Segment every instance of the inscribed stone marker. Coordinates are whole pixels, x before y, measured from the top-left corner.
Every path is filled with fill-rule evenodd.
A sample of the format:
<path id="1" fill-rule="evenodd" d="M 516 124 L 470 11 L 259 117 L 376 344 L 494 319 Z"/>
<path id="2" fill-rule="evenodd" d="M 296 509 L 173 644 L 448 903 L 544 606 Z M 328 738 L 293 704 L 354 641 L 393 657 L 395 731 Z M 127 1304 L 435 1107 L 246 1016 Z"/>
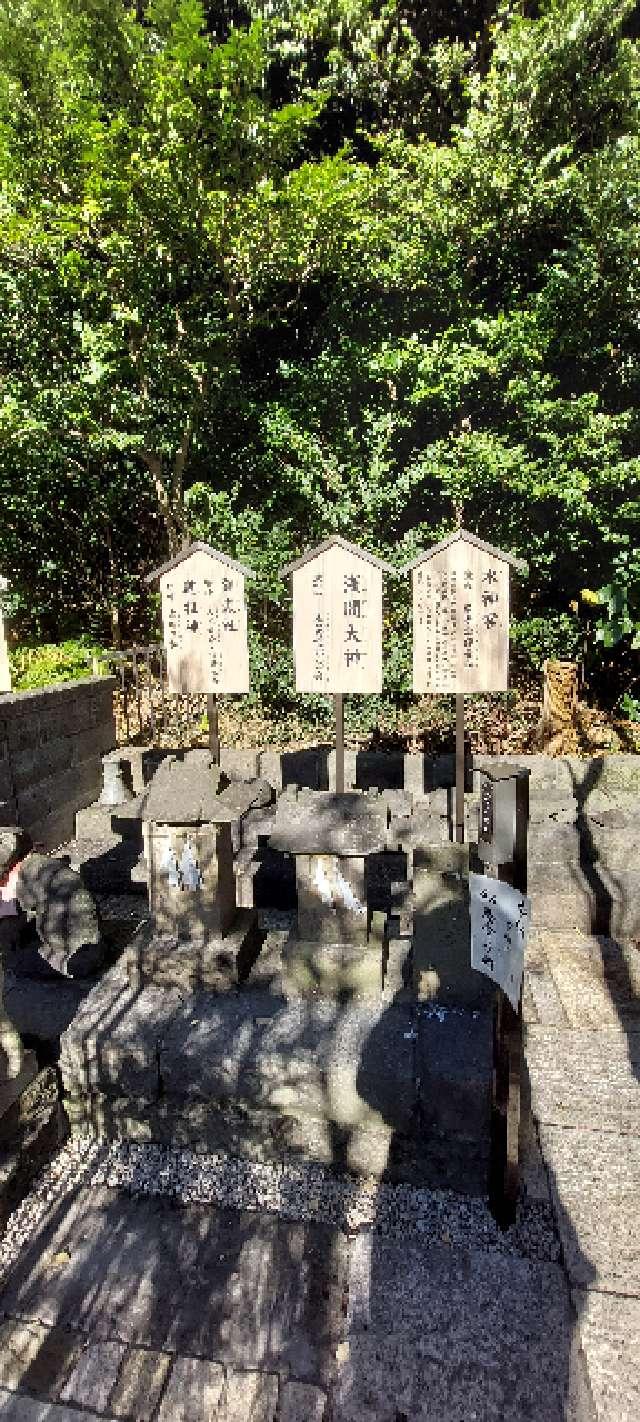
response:
<path id="1" fill-rule="evenodd" d="M 382 689 L 382 573 L 395 571 L 381 560 L 334 535 L 292 564 L 281 570 L 281 576 L 292 574 L 293 604 L 293 639 L 297 692 L 320 694 L 379 693 Z"/>
<path id="2" fill-rule="evenodd" d="M 419 556 L 410 566 L 413 584 L 413 688 L 416 693 L 458 694 L 507 690 L 508 683 L 509 625 L 509 565 L 524 569 L 520 561 L 460 529 L 450 537 Z"/>
<path id="3" fill-rule="evenodd" d="M 245 578 L 255 576 L 251 570 L 202 542 L 195 542 L 175 558 L 146 577 L 147 583 L 159 578 L 162 600 L 163 637 L 167 655 L 167 678 L 169 692 L 220 694 L 246 693 L 249 689 L 249 671 L 245 590 Z"/>

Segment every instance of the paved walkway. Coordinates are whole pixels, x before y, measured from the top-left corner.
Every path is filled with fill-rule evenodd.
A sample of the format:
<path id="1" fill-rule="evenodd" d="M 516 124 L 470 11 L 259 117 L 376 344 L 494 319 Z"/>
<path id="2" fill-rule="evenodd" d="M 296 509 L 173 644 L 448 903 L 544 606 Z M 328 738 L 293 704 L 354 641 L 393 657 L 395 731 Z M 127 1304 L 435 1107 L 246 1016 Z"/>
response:
<path id="1" fill-rule="evenodd" d="M 640 951 L 609 940 L 576 933 L 535 934 L 529 948 L 525 1002 L 527 1063 L 530 1077 L 532 1111 L 536 1120 L 562 1246 L 562 1255 L 577 1317 L 577 1336 L 584 1352 L 598 1422 L 632 1422 L 640 1416 L 640 1040 Z"/>
<path id="2" fill-rule="evenodd" d="M 481 1200 L 372 1183 L 380 1198 L 362 1216 L 334 1206 L 342 1187 L 316 1168 L 298 1167 L 297 1200 L 278 1186 L 276 1167 L 247 1169 L 221 1195 L 219 1167 L 181 1151 L 166 1154 L 161 1172 L 154 1152 L 117 1146 L 106 1152 L 80 1139 L 64 1150 L 13 1219 L 0 1255 L 0 1417 L 11 1422 L 69 1422 L 98 1417 L 143 1422 L 414 1422 L 634 1422 L 640 1417 L 640 1248 L 636 1223 L 640 1198 L 640 992 L 638 955 L 609 942 L 575 934 L 533 936 L 525 1002 L 531 1103 L 538 1129 L 526 1129 L 525 1202 L 518 1228 L 500 1236 Z M 556 1232 L 543 1221 L 550 1196 Z"/>

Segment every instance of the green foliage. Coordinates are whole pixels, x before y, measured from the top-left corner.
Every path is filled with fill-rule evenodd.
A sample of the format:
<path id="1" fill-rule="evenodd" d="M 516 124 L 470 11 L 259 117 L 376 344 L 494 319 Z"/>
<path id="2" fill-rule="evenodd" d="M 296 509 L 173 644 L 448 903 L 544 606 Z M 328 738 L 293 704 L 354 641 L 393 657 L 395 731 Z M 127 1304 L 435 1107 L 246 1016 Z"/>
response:
<path id="1" fill-rule="evenodd" d="M 396 0 L 321 0 L 235 7 L 200 0 L 154 0 L 136 8 L 111 0 L 87 7 L 68 0 L 10 0 L 0 18 L 0 566 L 11 582 L 23 635 L 55 637 L 81 630 L 103 640 L 119 618 L 126 640 L 154 636 L 142 575 L 191 531 L 253 564 L 259 577 L 250 591 L 254 680 L 271 704 L 290 694 L 288 593 L 278 567 L 322 536 L 335 530 L 400 564 L 453 527 L 453 502 L 463 501 L 466 526 L 527 559 L 531 576 L 515 586 L 514 642 L 529 662 L 577 653 L 580 625 L 563 612 L 585 587 L 613 590 L 596 632 L 625 669 L 638 621 L 640 487 L 640 264 L 640 62 L 632 0 L 549 0 L 533 8 L 514 3 L 406 8 Z M 409 694 L 408 588 L 399 582 L 388 588 L 385 697 Z"/>
<path id="2" fill-rule="evenodd" d="M 623 717 L 633 722 L 640 722 L 640 699 L 632 696 L 626 692 L 620 699 L 619 704 L 619 708 Z"/>
<path id="3" fill-rule="evenodd" d="M 54 683 L 81 679 L 93 675 L 91 657 L 98 654 L 101 649 L 86 640 L 71 640 L 58 644 L 44 644 L 37 647 L 18 646 L 9 654 L 12 677 L 12 687 L 14 691 L 34 690 Z"/>
<path id="4" fill-rule="evenodd" d="M 539 671 L 545 659 L 573 661 L 581 658 L 584 635 L 584 630 L 577 618 L 566 613 L 550 613 L 545 616 L 534 616 L 523 619 L 512 619 L 510 633 L 512 645 L 520 655 L 523 663 L 533 670 Z"/>
<path id="5" fill-rule="evenodd" d="M 623 638 L 630 637 L 632 650 L 640 649 L 640 586 L 629 587 L 623 584 L 610 584 L 598 590 L 597 594 L 598 604 L 606 610 L 596 621 L 596 639 L 606 647 L 616 646 Z"/>

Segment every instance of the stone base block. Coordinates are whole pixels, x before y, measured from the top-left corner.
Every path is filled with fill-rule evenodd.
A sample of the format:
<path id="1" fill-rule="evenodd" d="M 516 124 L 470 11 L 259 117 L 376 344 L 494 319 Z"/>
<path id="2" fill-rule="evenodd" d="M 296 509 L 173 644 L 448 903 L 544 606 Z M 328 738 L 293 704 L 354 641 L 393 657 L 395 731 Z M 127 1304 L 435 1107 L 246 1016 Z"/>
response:
<path id="1" fill-rule="evenodd" d="M 125 959 L 127 975 L 132 988 L 141 989 L 151 984 L 175 988 L 183 992 L 207 991 L 216 992 L 233 988 L 246 979 L 259 953 L 262 939 L 256 911 L 251 908 L 238 909 L 232 928 L 224 936 L 193 942 L 155 935 L 149 925 L 144 925 L 128 948 Z"/>
<path id="2" fill-rule="evenodd" d="M 264 1163 L 316 1162 L 342 1173 L 421 1185 L 433 1180 L 433 1168 L 412 1132 L 399 1133 L 382 1121 L 377 1127 L 363 1122 L 353 1128 L 303 1114 L 239 1109 L 214 1103 L 189 1101 L 153 1102 L 128 1098 L 111 1098 L 96 1093 L 80 1098 L 65 1098 L 64 1108 L 72 1135 L 88 1129 L 103 1138 L 188 1148 L 202 1154 L 218 1153 Z"/>
<path id="3" fill-rule="evenodd" d="M 469 845 L 451 844 L 424 849 L 414 853 L 413 882 L 415 906 L 413 950 L 414 985 L 417 996 L 424 1000 L 432 999 L 449 1006 L 462 1007 L 478 1007 L 491 1001 L 493 989 L 489 981 L 470 966 L 470 916 L 468 883 L 469 861 Z"/>
<path id="4" fill-rule="evenodd" d="M 311 942 L 291 937 L 283 954 L 283 985 L 286 993 L 297 992 L 304 996 L 318 995 L 341 1000 L 355 997 L 375 998 L 380 996 L 382 985 L 382 963 L 380 951 L 376 944 L 361 945 Z"/>

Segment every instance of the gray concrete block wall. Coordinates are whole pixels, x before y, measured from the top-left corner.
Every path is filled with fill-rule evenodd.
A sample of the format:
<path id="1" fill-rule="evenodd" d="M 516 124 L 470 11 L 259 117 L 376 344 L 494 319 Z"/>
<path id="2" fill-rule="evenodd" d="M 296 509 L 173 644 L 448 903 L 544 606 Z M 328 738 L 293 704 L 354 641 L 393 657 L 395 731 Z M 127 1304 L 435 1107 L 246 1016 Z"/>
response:
<path id="1" fill-rule="evenodd" d="M 36 842 L 51 850 L 74 835 L 76 811 L 92 803 L 100 794 L 102 783 L 102 755 L 115 747 L 116 742 L 113 697 L 116 685 L 115 678 L 89 678 L 78 681 L 57 684 L 35 691 L 11 693 L 0 696 L 0 823 L 19 823 Z"/>

